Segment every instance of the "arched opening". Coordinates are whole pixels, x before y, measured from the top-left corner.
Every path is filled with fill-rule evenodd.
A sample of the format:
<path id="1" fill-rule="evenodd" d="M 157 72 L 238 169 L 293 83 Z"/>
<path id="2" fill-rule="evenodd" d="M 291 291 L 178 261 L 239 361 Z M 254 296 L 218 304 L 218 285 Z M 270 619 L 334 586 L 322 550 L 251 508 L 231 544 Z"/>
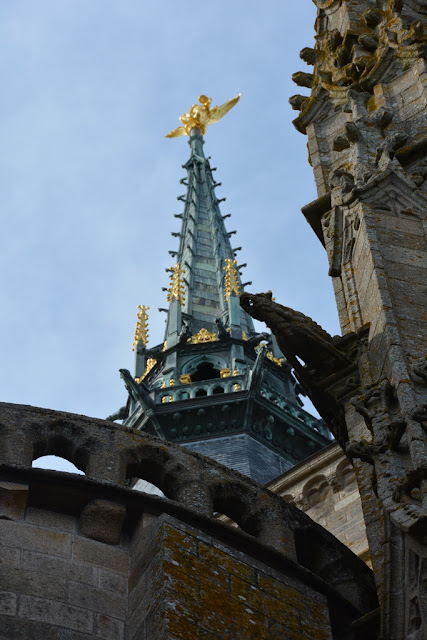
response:
<path id="1" fill-rule="evenodd" d="M 32 467 L 50 470 L 60 471 L 70 473 L 74 473 L 84 475 L 84 472 L 80 470 L 72 463 L 66 459 L 58 456 L 52 455 L 45 455 L 33 460 Z"/>
<path id="2" fill-rule="evenodd" d="M 219 394 L 224 393 L 224 388 L 221 386 L 216 386 L 213 390 L 213 394 Z"/>
<path id="3" fill-rule="evenodd" d="M 343 459 L 338 465 L 336 470 L 336 474 L 339 480 L 342 487 L 345 488 L 354 483 L 356 479 L 355 478 L 354 470 L 350 462 L 346 459 Z"/>
<path id="4" fill-rule="evenodd" d="M 164 492 L 158 487 L 149 481 L 138 478 L 131 488 L 137 491 L 146 493 L 151 495 L 155 495 L 163 497 L 165 496 Z"/>
<path id="5" fill-rule="evenodd" d="M 196 392 L 195 396 L 198 397 L 207 396 L 207 390 L 205 389 L 200 389 Z"/>
<path id="6" fill-rule="evenodd" d="M 214 364 L 209 362 L 204 361 L 197 366 L 196 372 L 193 373 L 191 377 L 193 382 L 215 379 L 220 377 L 220 371 L 214 367 Z"/>
<path id="7" fill-rule="evenodd" d="M 322 475 L 318 475 L 307 482 L 303 489 L 303 495 L 306 501 L 308 508 L 310 508 L 322 503 L 329 497 L 332 495 L 332 488 L 325 477 Z"/>

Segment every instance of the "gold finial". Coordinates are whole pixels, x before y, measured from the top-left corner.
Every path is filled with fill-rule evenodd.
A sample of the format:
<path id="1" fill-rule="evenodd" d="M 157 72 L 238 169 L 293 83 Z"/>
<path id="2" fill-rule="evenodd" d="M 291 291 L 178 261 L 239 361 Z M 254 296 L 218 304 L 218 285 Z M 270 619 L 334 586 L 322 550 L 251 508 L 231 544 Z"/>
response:
<path id="1" fill-rule="evenodd" d="M 183 272 L 181 269 L 179 261 L 175 267 L 171 267 L 172 272 L 170 276 L 170 286 L 167 290 L 168 292 L 167 297 L 167 301 L 170 302 L 174 299 L 177 299 L 183 305 L 185 301 L 183 285 L 181 278 Z"/>
<path id="2" fill-rule="evenodd" d="M 224 270 L 226 272 L 225 279 L 225 293 L 224 295 L 226 303 L 228 301 L 232 292 L 234 292 L 238 297 L 240 294 L 240 288 L 238 276 L 237 269 L 236 270 L 237 261 L 232 259 L 225 259 L 225 263 Z"/>
<path id="3" fill-rule="evenodd" d="M 196 128 L 200 130 L 201 135 L 204 135 L 208 126 L 220 120 L 233 108 L 240 98 L 241 94 L 223 104 L 219 106 L 215 106 L 211 110 L 210 105 L 213 99 L 203 95 L 199 96 L 199 104 L 195 104 L 191 106 L 187 113 L 183 114 L 179 119 L 183 125 L 168 133 L 165 137 L 170 138 L 178 137 L 186 134 L 190 135 L 192 129 Z"/>
<path id="4" fill-rule="evenodd" d="M 141 340 L 146 347 L 148 340 L 148 313 L 149 307 L 144 305 L 138 305 L 139 312 L 137 314 L 137 323 L 135 331 L 134 341 L 132 347 L 132 351 L 134 351 Z"/>

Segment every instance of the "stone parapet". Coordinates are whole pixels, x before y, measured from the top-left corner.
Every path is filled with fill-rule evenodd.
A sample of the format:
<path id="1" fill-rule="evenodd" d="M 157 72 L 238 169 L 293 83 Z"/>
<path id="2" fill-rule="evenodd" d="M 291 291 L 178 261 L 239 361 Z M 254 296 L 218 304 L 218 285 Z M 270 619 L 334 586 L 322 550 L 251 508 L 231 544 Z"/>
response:
<path id="1" fill-rule="evenodd" d="M 0 490 L 2 563 L 0 574 L 0 636 L 10 639 L 41 637 L 58 640 L 99 638 L 125 640 L 176 638 L 334 638 L 336 629 L 348 628 L 377 607 L 371 571 L 347 548 L 296 508 L 249 479 L 202 456 L 134 430 L 87 417 L 3 403 L 0 408 L 0 426 L 2 437 Z M 46 453 L 65 457 L 85 472 L 86 476 L 31 469 L 32 460 Z M 133 491 L 126 484 L 128 478 L 140 478 L 155 484 L 165 493 L 165 498 Z M 236 529 L 217 521 L 214 513 L 223 512 L 240 526 Z"/>

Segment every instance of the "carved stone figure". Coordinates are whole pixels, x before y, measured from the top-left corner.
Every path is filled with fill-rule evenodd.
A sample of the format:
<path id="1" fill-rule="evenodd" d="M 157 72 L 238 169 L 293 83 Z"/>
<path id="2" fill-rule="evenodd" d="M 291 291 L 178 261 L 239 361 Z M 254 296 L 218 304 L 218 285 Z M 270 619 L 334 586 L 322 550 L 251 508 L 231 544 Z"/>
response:
<path id="1" fill-rule="evenodd" d="M 179 335 L 179 342 L 180 344 L 184 344 L 190 339 L 192 334 L 189 326 L 185 323 L 183 323 L 183 327 Z"/>
<path id="2" fill-rule="evenodd" d="M 230 335 L 221 319 L 220 318 L 216 318 L 215 322 L 217 327 L 217 335 L 219 340 L 228 340 L 230 339 Z"/>
<path id="3" fill-rule="evenodd" d="M 299 371 L 304 364 L 308 370 L 313 371 L 323 370 L 333 372 L 336 368 L 340 368 L 351 363 L 348 357 L 336 348 L 333 337 L 324 330 L 310 318 L 299 312 L 279 304 L 273 301 L 271 292 L 257 294 L 243 293 L 240 297 L 240 303 L 243 309 L 254 318 L 265 322 L 275 335 L 280 349 L 290 363 Z"/>
<path id="4" fill-rule="evenodd" d="M 252 337 L 248 339 L 248 343 L 252 346 L 255 347 L 259 345 L 262 341 L 267 341 L 267 343 L 270 339 L 270 335 L 268 333 L 264 332 L 263 333 L 259 333 Z"/>

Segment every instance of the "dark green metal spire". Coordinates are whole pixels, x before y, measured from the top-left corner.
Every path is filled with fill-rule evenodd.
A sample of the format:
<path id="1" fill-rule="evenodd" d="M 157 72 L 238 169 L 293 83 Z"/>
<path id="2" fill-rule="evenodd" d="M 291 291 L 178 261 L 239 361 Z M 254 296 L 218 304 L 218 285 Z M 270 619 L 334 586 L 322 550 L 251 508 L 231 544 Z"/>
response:
<path id="1" fill-rule="evenodd" d="M 193 128 L 189 134 L 190 158 L 184 166 L 188 176 L 181 181 L 186 187 L 186 193 L 178 198 L 185 206 L 178 216 L 181 220 L 178 249 L 170 252 L 176 262 L 170 269 L 170 283 L 167 293 L 168 306 L 165 343 L 147 349 L 148 333 L 146 307 L 140 307 L 139 322 L 135 338 L 136 352 L 135 379 L 126 370 L 121 373 L 129 393 L 127 405 L 110 418 L 117 419 L 124 418 L 124 424 L 144 430 L 210 456 L 262 482 L 266 482 L 328 443 L 328 433 L 322 422 L 311 416 L 301 408 L 296 382 L 272 335 L 256 333 L 251 317 L 239 306 L 239 294 L 244 290 L 234 250 L 231 245 L 215 191 L 216 186 L 209 160 L 203 153 L 204 141 L 198 128 Z"/>
<path id="2" fill-rule="evenodd" d="M 229 239 L 232 234 L 227 233 L 215 191 L 216 184 L 212 174 L 209 159 L 205 158 L 203 150 L 204 141 L 199 130 L 195 128 L 191 132 L 189 140 L 192 155 L 184 167 L 187 171 L 187 179 L 180 181 L 187 186 L 186 195 L 178 198 L 184 202 L 184 211 L 180 216 L 182 220 L 178 251 L 173 253 L 181 273 L 182 296 L 169 292 L 170 304 L 165 339 L 169 347 L 176 342 L 182 320 L 194 336 L 203 330 L 216 333 L 218 328 L 217 318 L 231 330 L 231 324 L 236 331 L 236 337 L 249 336 L 255 332 L 252 320 L 237 304 L 237 294 L 227 296 L 226 265 L 235 262 L 235 253 Z M 232 265 L 237 282 L 237 290 L 243 289 L 237 265 Z"/>

